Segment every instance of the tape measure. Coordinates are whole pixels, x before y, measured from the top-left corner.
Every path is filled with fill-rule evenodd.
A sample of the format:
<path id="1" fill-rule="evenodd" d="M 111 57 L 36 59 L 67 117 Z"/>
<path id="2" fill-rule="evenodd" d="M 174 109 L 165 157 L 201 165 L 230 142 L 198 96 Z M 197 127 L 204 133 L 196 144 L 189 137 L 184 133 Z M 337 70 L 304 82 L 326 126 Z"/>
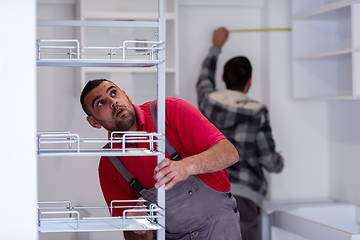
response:
<path id="1" fill-rule="evenodd" d="M 260 29 L 241 29 L 233 30 L 229 30 L 230 33 L 241 32 L 260 32 L 277 31 L 291 31 L 291 28 L 264 28 Z"/>

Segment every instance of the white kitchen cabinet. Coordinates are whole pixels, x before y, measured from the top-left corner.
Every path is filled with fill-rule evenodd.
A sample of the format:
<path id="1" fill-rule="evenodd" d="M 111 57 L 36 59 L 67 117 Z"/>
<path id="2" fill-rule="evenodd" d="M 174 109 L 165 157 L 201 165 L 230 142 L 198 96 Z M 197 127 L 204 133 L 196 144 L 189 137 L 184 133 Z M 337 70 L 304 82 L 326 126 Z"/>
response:
<path id="1" fill-rule="evenodd" d="M 139 0 L 129 1 L 123 0 L 119 1 L 113 0 L 98 1 L 92 0 L 76 0 L 76 18 L 79 20 L 89 20 L 106 21 L 110 20 L 119 21 L 156 21 L 158 16 L 158 5 L 156 0 Z M 166 90 L 167 95 L 175 96 L 179 95 L 178 64 L 178 7 L 177 0 L 165 0 L 163 8 L 166 21 L 166 41 L 167 45 L 166 58 L 166 83 L 168 86 Z M 78 31 L 80 41 L 82 45 L 91 46 L 107 45 L 108 46 L 118 46 L 123 40 L 131 38 L 141 40 L 157 40 L 156 29 L 152 28 L 111 28 L 81 27 Z M 150 79 L 156 76 L 156 68 L 105 68 L 82 67 L 78 73 L 81 80 L 80 87 L 84 85 L 87 80 L 96 78 L 99 74 L 104 75 L 108 75 L 110 79 L 116 78 L 120 79 L 124 82 L 146 77 Z"/>
<path id="2" fill-rule="evenodd" d="M 126 132 L 121 139 L 110 138 L 111 142 L 135 142 L 148 143 L 148 148 L 136 149 L 115 149 L 111 148 L 105 150 L 101 148 L 110 139 L 106 138 L 84 138 L 76 134 L 65 132 L 38 132 L 37 152 L 39 157 L 44 158 L 48 157 L 93 156 L 130 156 L 147 155 L 156 156 L 159 164 L 165 157 L 165 69 L 166 21 L 164 17 L 164 8 L 163 0 L 159 0 L 155 13 L 159 15 L 152 20 L 133 21 L 128 19 L 122 21 L 98 20 L 38 20 L 38 27 L 44 27 L 48 29 L 57 29 L 57 27 L 74 29 L 78 32 L 90 28 L 96 28 L 98 35 L 102 34 L 103 29 L 118 29 L 144 29 L 147 35 L 147 29 L 151 28 L 156 34 L 155 38 L 140 39 L 133 39 L 134 35 L 130 35 L 125 39 L 118 39 L 119 43 L 115 45 L 109 45 L 106 41 L 92 45 L 83 39 L 71 39 L 64 37 L 53 39 L 37 39 L 37 66 L 94 68 L 101 69 L 129 69 L 120 71 L 130 71 L 136 69 L 151 68 L 150 74 L 155 75 L 157 82 L 158 124 L 158 133 Z M 105 216 L 99 217 L 83 217 L 82 213 L 105 207 L 94 206 L 88 207 L 72 206 L 71 201 L 39 201 L 38 216 L 38 226 L 40 232 L 82 232 L 105 231 L 150 230 L 158 230 L 158 239 L 165 239 L 165 216 L 164 212 L 165 206 L 165 190 L 162 186 L 158 191 L 158 202 L 149 207 L 147 216 L 134 218 Z"/>
<path id="3" fill-rule="evenodd" d="M 340 0 L 342 1 L 310 0 L 303 1 L 297 0 L 292 0 L 292 6 L 293 16 L 292 23 L 293 85 L 293 97 L 296 99 L 356 99 L 360 98 L 360 77 L 358 67 L 360 63 L 359 54 L 360 30 L 359 26 L 360 14 L 360 1 Z"/>
<path id="4" fill-rule="evenodd" d="M 321 239 L 334 240 L 360 240 L 359 221 L 359 205 L 338 201 L 331 199 L 301 199 L 303 200 L 291 201 L 265 201 L 263 205 L 262 220 L 262 240 L 270 240 L 271 236 L 270 223 L 274 226 L 287 232 L 299 237 L 294 239 L 315 240 Z"/>

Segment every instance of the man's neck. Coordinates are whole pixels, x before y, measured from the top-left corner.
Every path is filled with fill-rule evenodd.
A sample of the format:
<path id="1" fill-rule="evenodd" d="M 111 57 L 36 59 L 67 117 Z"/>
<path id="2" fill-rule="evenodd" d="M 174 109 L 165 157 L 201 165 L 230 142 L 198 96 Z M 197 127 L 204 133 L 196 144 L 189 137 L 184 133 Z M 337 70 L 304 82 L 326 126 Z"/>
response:
<path id="1" fill-rule="evenodd" d="M 247 94 L 247 89 L 249 88 L 241 89 L 243 90 L 237 89 L 233 89 L 227 88 L 230 90 L 237 91 L 242 93 Z M 245 89 L 246 89 L 246 90 L 245 91 Z"/>

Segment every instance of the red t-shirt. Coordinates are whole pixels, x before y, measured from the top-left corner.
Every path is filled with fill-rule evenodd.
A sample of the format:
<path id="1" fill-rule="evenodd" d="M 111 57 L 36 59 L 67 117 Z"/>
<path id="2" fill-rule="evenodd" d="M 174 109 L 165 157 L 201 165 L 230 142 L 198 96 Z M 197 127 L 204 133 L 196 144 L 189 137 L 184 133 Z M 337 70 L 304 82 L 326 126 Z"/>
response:
<path id="1" fill-rule="evenodd" d="M 183 158 L 202 152 L 220 140 L 225 138 L 219 130 L 202 115 L 200 111 L 190 104 L 180 99 L 167 97 L 165 104 L 166 108 L 165 131 L 166 138 L 179 154 Z M 128 185 L 126 181 L 116 169 L 107 157 L 101 157 L 99 165 L 99 178 L 104 197 L 109 207 L 112 200 L 128 200 L 137 199 L 141 196 Z M 121 161 L 134 178 L 138 180 L 146 189 L 150 189 L 155 185 L 156 181 L 153 177 L 155 168 L 157 164 L 157 156 L 120 156 Z M 224 192 L 230 190 L 230 185 L 226 169 L 212 173 L 197 175 L 202 181 L 215 190 Z M 140 131 L 153 132 L 157 132 L 153 123 L 150 110 L 150 101 L 140 106 L 133 105 L 135 109 Z M 115 209 L 112 216 L 121 216 L 123 209 Z M 167 151 L 164 157 L 169 158 Z M 141 142 L 137 147 L 141 148 Z"/>

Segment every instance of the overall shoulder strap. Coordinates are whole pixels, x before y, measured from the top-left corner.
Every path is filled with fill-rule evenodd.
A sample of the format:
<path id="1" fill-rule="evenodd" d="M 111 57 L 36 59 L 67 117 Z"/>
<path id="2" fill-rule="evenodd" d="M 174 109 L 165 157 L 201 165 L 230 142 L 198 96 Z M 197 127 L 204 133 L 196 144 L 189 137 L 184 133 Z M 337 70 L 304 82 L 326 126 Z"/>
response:
<path id="1" fill-rule="evenodd" d="M 174 148 L 169 142 L 165 136 L 165 147 L 169 154 L 171 159 L 176 161 L 181 159 L 181 157 L 176 151 Z M 157 115 L 156 104 L 156 100 L 155 100 L 150 103 L 150 108 L 152 119 L 156 129 L 157 131 Z"/>
<path id="2" fill-rule="evenodd" d="M 123 164 L 117 157 L 113 156 L 108 156 L 108 158 L 114 166 L 124 178 L 128 183 L 128 185 L 136 191 L 141 195 L 143 195 L 143 193 L 147 191 L 143 185 L 137 180 L 133 177 Z M 165 147 L 169 154 L 171 159 L 174 160 L 180 160 L 181 156 L 178 154 L 174 148 L 168 141 L 165 136 Z M 156 102 L 155 100 L 150 103 L 150 109 L 152 117 L 153 122 L 157 130 L 157 115 L 156 106 Z M 107 144 L 102 148 L 109 148 L 111 147 Z"/>
<path id="3" fill-rule="evenodd" d="M 124 178 L 128 183 L 128 185 L 136 191 L 141 195 L 142 195 L 145 190 L 146 190 L 144 186 L 137 180 L 134 178 L 133 177 L 123 164 L 117 157 L 113 156 L 108 156 L 108 158 L 114 166 Z M 102 148 L 110 148 L 108 144 L 107 144 Z"/>

